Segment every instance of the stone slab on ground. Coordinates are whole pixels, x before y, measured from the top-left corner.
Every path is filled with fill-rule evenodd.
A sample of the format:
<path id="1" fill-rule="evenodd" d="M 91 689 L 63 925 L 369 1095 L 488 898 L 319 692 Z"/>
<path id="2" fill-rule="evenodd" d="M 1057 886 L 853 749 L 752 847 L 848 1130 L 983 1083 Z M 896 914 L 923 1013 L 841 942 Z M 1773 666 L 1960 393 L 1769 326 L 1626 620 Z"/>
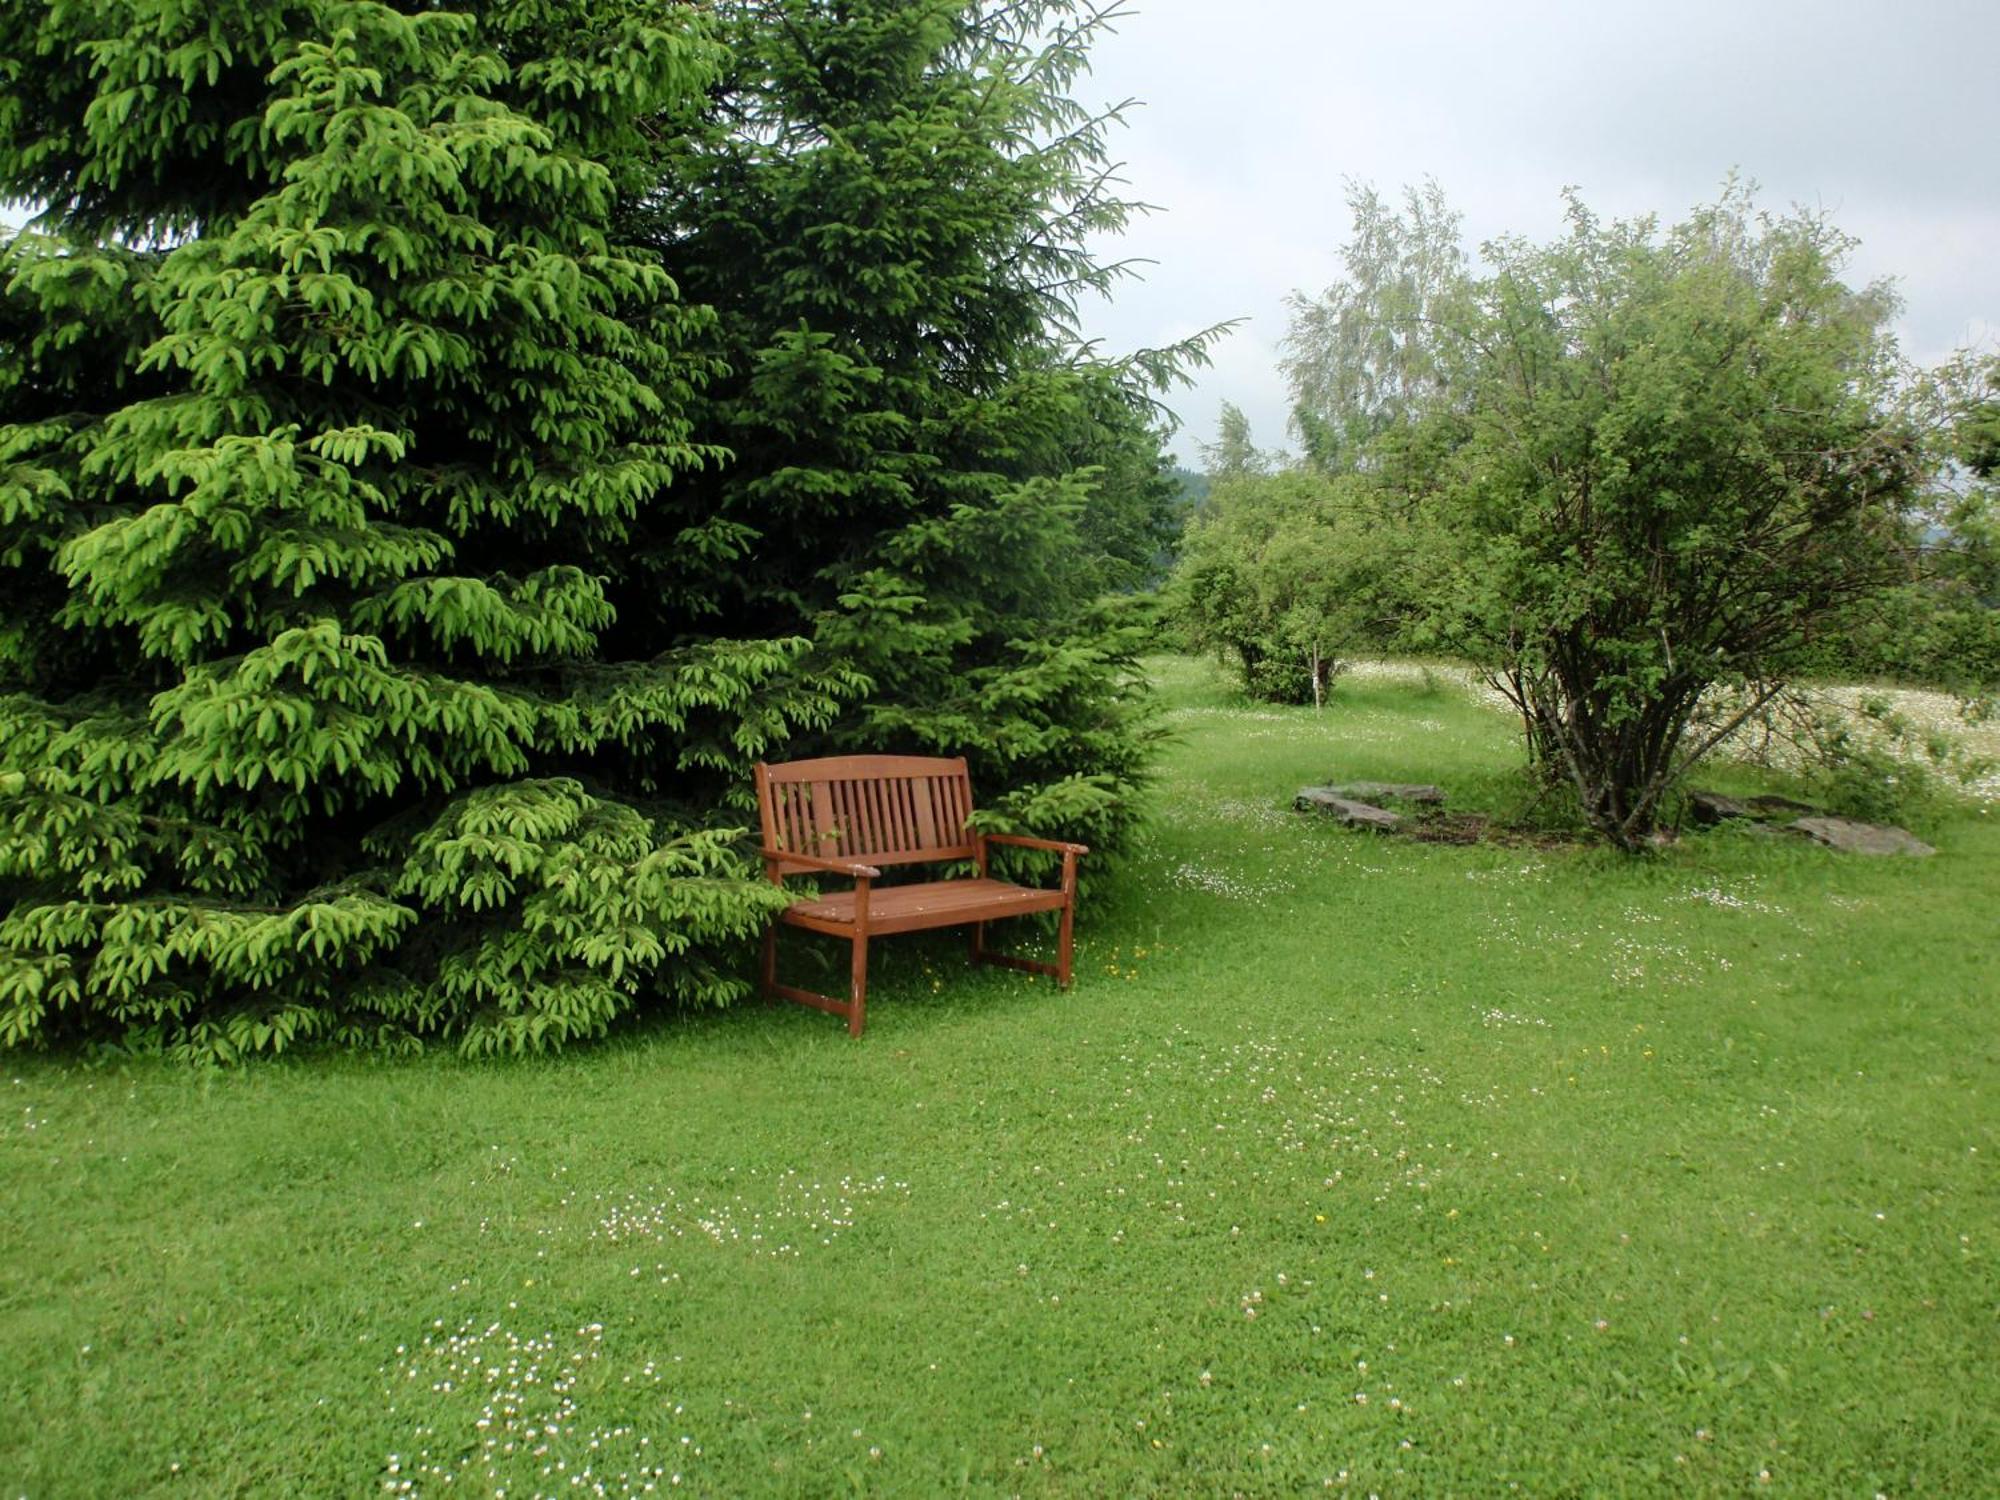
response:
<path id="1" fill-rule="evenodd" d="M 1775 794 L 1758 794 L 1743 800 L 1757 816 L 1773 816 L 1787 814 L 1798 816 L 1822 816 L 1822 809 L 1786 796 Z"/>
<path id="2" fill-rule="evenodd" d="M 1715 792 L 1698 790 L 1688 793 L 1688 812 L 1697 824 L 1714 825 L 1727 820 L 1754 817 L 1754 813 L 1746 800 Z"/>
<path id="3" fill-rule="evenodd" d="M 1300 790 L 1295 799 L 1294 808 L 1300 811 L 1316 811 L 1336 818 L 1347 826 L 1368 828 L 1383 832 L 1396 832 L 1403 820 L 1400 815 L 1341 794 L 1341 790 L 1333 787 L 1308 787 Z"/>
<path id="4" fill-rule="evenodd" d="M 1712 791 L 1696 790 L 1689 793 L 1688 808 L 1690 816 L 1696 824 L 1713 825 L 1732 819 L 1757 819 L 1784 816 L 1818 815 L 1820 809 L 1784 796 L 1771 794 L 1737 797 Z"/>
<path id="5" fill-rule="evenodd" d="M 1930 856 L 1937 850 L 1900 828 L 1869 824 L 1836 817 L 1802 817 L 1788 825 L 1792 830 L 1828 847 L 1844 852 L 1878 855 Z"/>
<path id="6" fill-rule="evenodd" d="M 1446 799 L 1442 789 L 1432 784 L 1417 784 L 1359 781 L 1337 784 L 1323 789 L 1342 797 L 1367 803 L 1374 803 L 1386 800 L 1431 805 L 1442 804 Z"/>

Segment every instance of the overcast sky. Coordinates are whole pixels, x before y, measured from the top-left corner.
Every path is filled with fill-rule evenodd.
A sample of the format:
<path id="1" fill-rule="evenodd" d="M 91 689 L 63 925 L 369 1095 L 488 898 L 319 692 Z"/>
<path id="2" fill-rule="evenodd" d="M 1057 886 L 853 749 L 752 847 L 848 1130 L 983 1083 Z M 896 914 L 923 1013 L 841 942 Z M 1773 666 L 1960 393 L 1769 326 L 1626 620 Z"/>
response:
<path id="1" fill-rule="evenodd" d="M 1669 223 L 1712 197 L 1732 167 L 1761 184 L 1766 207 L 1818 207 L 1862 241 L 1850 279 L 1895 278 L 1907 307 L 1898 329 L 1906 355 L 1931 364 L 1961 344 L 2000 340 L 2000 0 L 1214 0 L 1130 0 L 1133 11 L 1100 41 L 1077 93 L 1087 103 L 1143 100 L 1112 139 L 1132 196 L 1159 206 L 1104 252 L 1156 261 L 1106 303 L 1084 308 L 1087 329 L 1113 351 L 1164 344 L 1231 317 L 1249 320 L 1219 346 L 1195 387 L 1167 397 L 1184 424 L 1174 448 L 1192 464 L 1227 399 L 1244 408 L 1261 447 L 1286 446 L 1287 395 L 1276 365 L 1289 291 L 1320 292 L 1335 278 L 1348 225 L 1342 181 L 1357 177 L 1395 196 L 1402 185 L 1433 175 L 1463 215 L 1469 244 L 1507 232 L 1546 241 L 1561 231 L 1560 189 L 1574 183 L 1605 217 L 1657 212 Z"/>
<path id="2" fill-rule="evenodd" d="M 1907 306 L 1898 330 L 1906 355 L 1932 363 L 1960 344 L 2000 338 L 2000 0 L 1648 0 L 1402 0 L 1133 0 L 1133 12 L 1099 43 L 1077 93 L 1088 104 L 1141 99 L 1113 140 L 1134 197 L 1160 206 L 1105 249 L 1158 262 L 1084 316 L 1110 352 L 1166 343 L 1233 316 L 1249 319 L 1219 348 L 1195 388 L 1167 398 L 1185 425 L 1174 447 L 1192 463 L 1226 399 L 1245 409 L 1260 447 L 1288 446 L 1286 389 L 1276 367 L 1288 291 L 1318 292 L 1335 278 L 1348 223 L 1342 180 L 1357 177 L 1394 194 L 1402 184 L 1433 175 L 1463 215 L 1469 244 L 1507 232 L 1545 241 L 1561 232 L 1561 188 L 1573 183 L 1604 217 L 1656 212 L 1670 223 L 1713 196 L 1731 167 L 1759 183 L 1764 206 L 1812 205 L 1860 240 L 1849 280 L 1894 277 Z"/>

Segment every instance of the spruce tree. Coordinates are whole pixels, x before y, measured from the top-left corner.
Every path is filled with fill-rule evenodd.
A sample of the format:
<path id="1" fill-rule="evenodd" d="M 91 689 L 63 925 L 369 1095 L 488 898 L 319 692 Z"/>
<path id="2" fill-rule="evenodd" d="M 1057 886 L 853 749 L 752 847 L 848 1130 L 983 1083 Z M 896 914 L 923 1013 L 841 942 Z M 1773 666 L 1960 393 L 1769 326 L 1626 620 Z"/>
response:
<path id="1" fill-rule="evenodd" d="M 688 297 L 715 307 L 719 378 L 697 396 L 698 427 L 735 457 L 676 486 L 656 517 L 655 570 L 714 604 L 716 634 L 808 634 L 818 659 L 870 684 L 812 744 L 831 750 L 905 749 L 970 757 L 975 784 L 1005 824 L 1078 836 L 1113 852 L 1130 832 L 1147 744 L 1134 665 L 1151 620 L 1142 600 L 1100 600 L 1152 576 L 1170 539 L 1173 496 L 1147 392 L 1200 346 L 1120 361 L 1099 358 L 1077 331 L 1078 299 L 1108 290 L 1121 272 L 1093 258 L 1085 238 L 1117 230 L 1133 208 L 1117 194 L 1105 138 L 1117 109 L 1091 110 L 1075 99 L 1100 8 L 1054 0 L 1004 4 L 933 0 L 769 0 L 721 7 L 731 60 L 703 129 L 673 138 L 660 179 L 679 189 L 652 202 L 652 237 Z"/>
<path id="2" fill-rule="evenodd" d="M 750 761 L 837 747 L 967 751 L 1005 819 L 1117 843 L 1144 766 L 1130 669 L 1140 630 L 1092 601 L 1157 558 L 1166 486 L 1137 365 L 1098 362 L 1066 330 L 1076 293 L 1107 280 L 1081 243 L 1124 211 L 1102 184 L 1102 125 L 1067 100 L 1093 18 L 1066 5 L 760 3 L 755 6 L 524 0 L 453 12 L 329 0 L 97 0 L 0 16 L 0 196 L 39 205 L 39 219 L 0 250 L 0 1043 L 84 1040 L 230 1059 L 303 1041 L 522 1050 L 593 1036 L 651 996 L 714 1004 L 744 992 L 743 948 L 776 903 L 742 840 Z"/>
<path id="3" fill-rule="evenodd" d="M 706 954 L 755 927 L 768 900 L 718 831 L 673 826 L 598 783 L 592 762 L 604 747 L 746 723 L 742 705 L 804 649 L 785 640 L 609 661 L 607 571 L 651 497 L 714 455 L 693 440 L 685 405 L 706 372 L 707 313 L 679 301 L 657 262 L 613 233 L 639 118 L 681 108 L 711 82 L 720 54 L 685 6 L 509 3 L 457 15 L 357 3 L 141 0 L 8 10 L 1 27 L 0 194 L 42 204 L 39 226 L 7 243 L 0 479 L 1 690 L 0 1037 L 12 1043 L 71 1035 L 234 1057 L 316 1036 L 379 1044 L 443 1034 L 472 1049 L 539 1047 L 598 1032 L 646 986 L 713 1000 L 732 991 Z M 823 718 L 832 704 L 791 694 L 774 718 Z"/>

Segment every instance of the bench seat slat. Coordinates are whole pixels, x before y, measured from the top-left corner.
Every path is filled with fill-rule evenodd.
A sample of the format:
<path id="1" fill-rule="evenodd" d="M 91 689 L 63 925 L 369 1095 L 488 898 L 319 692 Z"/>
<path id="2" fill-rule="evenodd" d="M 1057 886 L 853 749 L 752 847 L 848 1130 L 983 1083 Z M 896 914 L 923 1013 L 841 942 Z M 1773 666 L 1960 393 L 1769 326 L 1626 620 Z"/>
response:
<path id="1" fill-rule="evenodd" d="M 869 931 L 874 935 L 948 927 L 1039 911 L 1058 910 L 1066 903 L 1065 892 L 1024 887 L 988 878 L 972 878 L 871 889 L 869 900 Z M 856 894 L 847 890 L 796 903 L 783 915 L 786 922 L 832 933 L 850 931 L 855 921 Z"/>

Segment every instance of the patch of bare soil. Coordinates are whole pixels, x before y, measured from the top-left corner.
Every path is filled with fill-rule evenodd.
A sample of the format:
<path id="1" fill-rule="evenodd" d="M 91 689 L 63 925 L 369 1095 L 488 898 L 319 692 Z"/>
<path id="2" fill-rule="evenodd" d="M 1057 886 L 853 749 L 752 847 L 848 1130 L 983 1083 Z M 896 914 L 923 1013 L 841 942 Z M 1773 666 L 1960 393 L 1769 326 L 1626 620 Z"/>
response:
<path id="1" fill-rule="evenodd" d="M 1459 846 L 1483 844 L 1551 850 L 1579 845 L 1583 840 L 1571 833 L 1510 827 L 1480 812 L 1425 812 L 1410 819 L 1399 832 L 1405 837 L 1419 842 Z"/>

